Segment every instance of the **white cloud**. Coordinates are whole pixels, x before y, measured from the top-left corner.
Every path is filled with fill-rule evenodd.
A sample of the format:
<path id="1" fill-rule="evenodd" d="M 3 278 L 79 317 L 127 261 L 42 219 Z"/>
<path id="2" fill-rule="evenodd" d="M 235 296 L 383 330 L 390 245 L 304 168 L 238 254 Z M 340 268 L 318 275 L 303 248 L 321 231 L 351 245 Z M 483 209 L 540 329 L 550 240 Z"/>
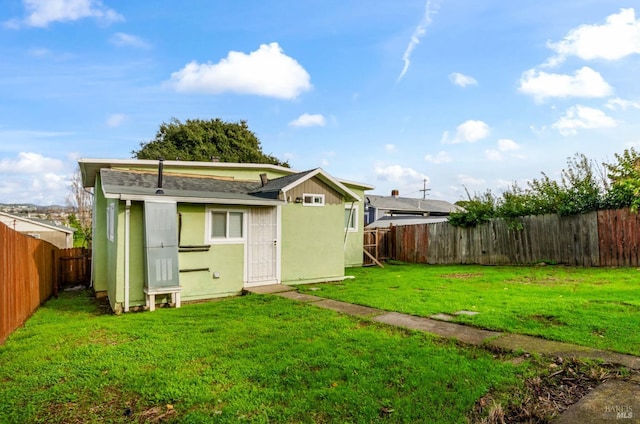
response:
<path id="1" fill-rule="evenodd" d="M 5 26 L 11 28 L 18 28 L 22 26 L 41 27 L 46 27 L 53 22 L 61 22 L 74 21 L 85 18 L 96 18 L 102 23 L 107 24 L 124 20 L 123 16 L 118 13 L 114 10 L 107 7 L 99 0 L 23 0 L 23 2 L 27 15 L 23 20 L 13 19 L 5 23 Z"/>
<path id="2" fill-rule="evenodd" d="M 640 109 L 640 102 L 631 101 L 619 98 L 612 98 L 614 99 L 609 99 L 605 105 L 608 109 L 613 110 L 619 109 L 626 110 L 630 108 Z"/>
<path id="3" fill-rule="evenodd" d="M 448 153 L 444 151 L 441 151 L 435 155 L 431 155 L 429 154 L 424 157 L 425 160 L 432 163 L 437 164 L 448 163 L 452 161 L 451 157 Z"/>
<path id="4" fill-rule="evenodd" d="M 216 64 L 200 64 L 194 61 L 186 65 L 180 71 L 172 73 L 171 78 L 167 84 L 176 90 L 182 92 L 218 94 L 225 92 L 231 92 L 241 94 L 249 94 L 286 99 L 294 99 L 302 93 L 311 89 L 310 77 L 306 70 L 294 59 L 285 55 L 279 44 L 275 42 L 268 44 L 263 44 L 255 51 L 248 54 L 242 52 L 230 51 L 228 56 Z"/>
<path id="5" fill-rule="evenodd" d="M 13 174 L 41 174 L 47 172 L 52 172 L 62 170 L 64 167 L 63 162 L 57 159 L 48 158 L 36 153 L 28 152 L 20 152 L 17 159 L 11 159 L 5 158 L 0 161 L 0 173 Z"/>
<path id="6" fill-rule="evenodd" d="M 409 182 L 418 180 L 421 181 L 428 177 L 411 168 L 407 168 L 397 165 L 384 166 L 378 162 L 375 166 L 374 171 L 378 180 L 407 184 Z"/>
<path id="7" fill-rule="evenodd" d="M 119 113 L 118 113 L 110 115 L 107 119 L 106 124 L 109 127 L 113 128 L 118 127 L 128 119 L 127 115 Z"/>
<path id="8" fill-rule="evenodd" d="M 431 16 L 436 12 L 435 7 L 431 0 L 426 0 L 425 11 L 423 18 L 415 29 L 406 48 L 402 58 L 404 65 L 402 70 L 396 81 L 396 83 L 401 80 L 409 69 L 412 52 L 420 42 L 420 39 L 426 34 L 426 30 L 432 21 Z"/>
<path id="9" fill-rule="evenodd" d="M 151 48 L 151 45 L 141 38 L 133 35 L 120 32 L 116 33 L 110 38 L 110 42 L 115 45 L 121 47 L 127 46 L 145 49 Z"/>
<path id="10" fill-rule="evenodd" d="M 582 67 L 572 75 L 549 73 L 532 69 L 525 72 L 520 79 L 519 91 L 525 94 L 533 96 L 535 100 L 541 102 L 548 98 L 583 97 L 587 97 L 591 98 L 608 96 L 612 93 L 613 89 L 602 77 L 600 73 L 588 67 Z"/>
<path id="11" fill-rule="evenodd" d="M 289 123 L 289 126 L 294 127 L 302 127 L 321 126 L 325 126 L 326 122 L 324 116 L 320 114 L 311 114 L 305 113 Z"/>
<path id="12" fill-rule="evenodd" d="M 457 177 L 458 181 L 462 184 L 466 186 L 481 186 L 485 185 L 486 181 L 483 179 L 478 179 L 466 174 L 458 174 Z"/>
<path id="13" fill-rule="evenodd" d="M 470 76 L 464 75 L 465 74 L 454 72 L 456 73 L 451 73 L 449 76 L 449 80 L 454 84 L 464 88 L 465 87 L 469 85 L 476 85 L 478 81 L 474 78 Z"/>
<path id="14" fill-rule="evenodd" d="M 491 149 L 485 150 L 485 156 L 488 160 L 495 161 L 501 161 L 506 159 L 504 153 L 510 153 L 509 156 L 511 158 L 523 159 L 523 156 L 511 153 L 520 149 L 520 145 L 519 145 L 514 141 L 510 139 L 499 139 L 497 142 L 497 149 Z"/>
<path id="15" fill-rule="evenodd" d="M 514 141 L 510 139 L 499 139 L 498 142 L 498 150 L 504 152 L 511 151 L 515 151 L 520 149 L 520 146 Z"/>
<path id="16" fill-rule="evenodd" d="M 569 56 L 576 56 L 584 60 L 602 59 L 612 61 L 620 59 L 633 54 L 640 54 L 640 19 L 635 19 L 635 11 L 632 7 L 628 9 L 621 9 L 619 13 L 608 16 L 604 25 L 583 25 L 571 30 L 559 43 L 548 42 L 547 46 L 556 52 L 556 56 L 549 59 L 546 66 L 552 66 L 562 62 Z"/>
<path id="17" fill-rule="evenodd" d="M 385 151 L 390 152 L 388 153 L 395 152 L 396 148 L 397 147 L 393 144 L 386 144 L 385 147 Z"/>
<path id="18" fill-rule="evenodd" d="M 563 135 L 575 135 L 578 129 L 586 129 L 609 128 L 616 127 L 617 123 L 614 119 L 608 116 L 601 110 L 579 105 L 569 108 L 564 115 L 551 126 L 557 129 Z"/>
<path id="19" fill-rule="evenodd" d="M 480 120 L 469 120 L 457 126 L 455 138 L 451 139 L 448 131 L 444 131 L 441 141 L 444 144 L 453 144 L 466 142 L 473 143 L 487 137 L 489 134 L 489 126 L 484 122 Z"/>

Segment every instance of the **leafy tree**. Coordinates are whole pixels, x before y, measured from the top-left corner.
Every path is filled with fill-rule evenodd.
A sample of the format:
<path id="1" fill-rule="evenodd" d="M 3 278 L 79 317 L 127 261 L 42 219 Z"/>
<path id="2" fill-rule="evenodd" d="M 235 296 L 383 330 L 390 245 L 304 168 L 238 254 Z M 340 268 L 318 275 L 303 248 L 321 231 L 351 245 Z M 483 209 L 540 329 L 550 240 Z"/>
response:
<path id="1" fill-rule="evenodd" d="M 472 197 L 466 189 L 468 200 L 466 201 L 456 203 L 466 210 L 459 212 L 453 212 L 449 215 L 448 222 L 455 226 L 458 226 L 466 228 L 475 226 L 482 223 L 486 222 L 495 217 L 496 204 L 496 200 L 490 190 L 487 190 L 486 192 L 479 195 L 477 194 Z"/>
<path id="2" fill-rule="evenodd" d="M 288 162 L 280 160 L 273 156 L 263 153 L 260 142 L 254 133 L 249 130 L 246 121 L 235 122 L 225 122 L 218 118 L 209 120 L 193 119 L 183 122 L 173 117 L 169 123 L 162 123 L 153 140 L 140 143 L 140 149 L 132 151 L 132 155 L 138 159 L 156 159 L 160 158 L 193 161 L 207 161 L 218 160 L 224 162 L 257 163 L 263 163 L 279 165 L 289 167 Z"/>
<path id="3" fill-rule="evenodd" d="M 610 187 L 603 201 L 603 207 L 615 209 L 616 208 L 630 207 L 632 211 L 637 212 L 640 206 L 640 154 L 633 148 L 625 150 L 622 154 L 614 154 L 618 163 L 609 164 L 605 163 L 604 166 L 607 171 L 607 175 L 611 182 Z"/>

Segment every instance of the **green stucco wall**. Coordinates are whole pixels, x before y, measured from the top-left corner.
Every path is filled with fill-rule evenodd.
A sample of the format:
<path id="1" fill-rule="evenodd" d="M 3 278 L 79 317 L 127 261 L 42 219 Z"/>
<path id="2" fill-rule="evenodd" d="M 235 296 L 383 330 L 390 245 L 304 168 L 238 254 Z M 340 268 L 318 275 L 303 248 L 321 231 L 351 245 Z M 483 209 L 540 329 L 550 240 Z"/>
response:
<path id="1" fill-rule="evenodd" d="M 92 236 L 92 281 L 95 292 L 101 292 L 106 291 L 108 286 L 107 275 L 107 246 L 106 223 L 106 211 L 107 203 L 100 186 L 99 174 L 96 181 L 96 188 L 94 192 L 93 231 Z"/>
<path id="2" fill-rule="evenodd" d="M 182 298 L 186 300 L 206 299 L 240 293 L 243 287 L 244 273 L 244 254 L 245 248 L 244 244 L 238 243 L 234 244 L 211 244 L 208 252 L 179 252 L 180 269 L 209 268 L 209 271 L 184 272 L 180 274 L 180 283 L 183 288 Z M 178 204 L 178 211 L 182 216 L 182 228 L 180 232 L 180 245 L 205 245 L 205 205 Z M 220 278 L 214 278 L 214 273 L 218 273 Z M 237 208 L 233 210 L 243 210 Z"/>
<path id="3" fill-rule="evenodd" d="M 321 207 L 305 206 L 301 204 L 290 203 L 282 207 L 282 284 L 295 284 L 326 280 L 338 279 L 344 276 L 344 257 L 343 253 L 344 227 L 344 205 L 326 205 Z"/>
<path id="4" fill-rule="evenodd" d="M 344 246 L 345 264 L 346 267 L 353 267 L 362 266 L 363 262 L 364 215 L 364 191 L 349 187 L 353 191 L 360 197 L 361 201 L 353 203 L 357 210 L 357 231 L 351 231 L 347 232 L 347 238 Z M 347 202 L 345 207 L 351 207 L 351 202 Z"/>

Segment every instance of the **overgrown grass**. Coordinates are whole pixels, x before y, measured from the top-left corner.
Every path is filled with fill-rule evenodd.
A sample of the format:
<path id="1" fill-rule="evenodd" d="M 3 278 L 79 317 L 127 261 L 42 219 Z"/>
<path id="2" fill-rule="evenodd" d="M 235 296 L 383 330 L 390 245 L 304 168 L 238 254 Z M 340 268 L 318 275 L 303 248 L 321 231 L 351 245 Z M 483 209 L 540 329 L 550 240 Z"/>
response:
<path id="1" fill-rule="evenodd" d="M 485 328 L 531 335 L 598 348 L 640 355 L 640 270 L 633 268 L 608 269 L 604 268 L 579 268 L 559 266 L 532 267 L 440 266 L 397 264 L 379 268 L 356 268 L 346 271 L 357 278 L 338 284 L 316 285 L 313 294 L 354 303 L 421 316 L 428 316 L 439 313 L 453 314 L 457 311 L 466 310 L 480 312 L 476 316 L 458 315 L 455 321 Z M 300 286 L 301 291 L 310 291 L 315 286 Z"/>
<path id="2" fill-rule="evenodd" d="M 221 301 L 119 316 L 102 314 L 87 292 L 65 293 L 45 305 L 0 348 L 0 423 L 51 423 L 136 422 L 160 419 L 184 423 L 245 421 L 250 422 L 464 422 L 478 399 L 487 393 L 505 398 L 521 391 L 523 379 L 536 368 L 528 360 L 518 365 L 497 359 L 483 349 L 467 348 L 424 334 L 404 331 L 273 296 L 253 295 Z"/>

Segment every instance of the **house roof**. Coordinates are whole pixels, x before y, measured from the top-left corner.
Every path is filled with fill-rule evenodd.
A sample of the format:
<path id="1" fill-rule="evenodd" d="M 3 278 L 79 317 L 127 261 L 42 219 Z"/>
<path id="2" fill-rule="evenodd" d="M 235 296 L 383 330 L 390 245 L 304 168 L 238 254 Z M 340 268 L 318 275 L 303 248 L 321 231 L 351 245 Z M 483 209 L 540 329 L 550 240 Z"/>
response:
<path id="1" fill-rule="evenodd" d="M 383 228 L 391 226 L 410 225 L 429 224 L 443 222 L 447 222 L 449 218 L 442 216 L 429 217 L 421 216 L 385 216 L 367 225 L 366 224 L 366 228 Z"/>
<path id="2" fill-rule="evenodd" d="M 158 164 L 158 160 L 120 159 L 100 159 L 82 158 L 78 160 L 82 176 L 82 182 L 84 187 L 94 187 L 97 174 L 104 168 L 148 167 L 150 171 L 157 170 Z M 167 167 L 198 169 L 222 169 L 255 170 L 257 174 L 261 171 L 273 171 L 279 173 L 293 175 L 302 173 L 279 165 L 266 164 L 244 163 L 214 162 L 180 161 L 172 161 L 166 160 L 163 164 Z M 371 190 L 375 188 L 371 185 L 362 183 L 349 181 L 342 179 L 335 179 L 344 185 L 364 190 Z"/>
<path id="3" fill-rule="evenodd" d="M 108 198 L 117 198 L 125 200 L 141 200 L 161 197 L 179 201 L 195 203 L 237 204 L 256 205 L 268 205 L 283 204 L 278 198 L 279 193 L 284 192 L 312 177 L 317 177 L 339 192 L 349 200 L 359 200 L 358 196 L 341 183 L 319 168 L 270 180 L 263 186 L 261 182 L 251 181 L 242 181 L 220 178 L 181 174 L 163 173 L 162 184 L 162 194 L 158 194 L 158 172 L 126 171 L 107 168 L 102 168 L 100 172 L 103 194 Z"/>
<path id="4" fill-rule="evenodd" d="M 392 211 L 403 212 L 409 213 L 413 212 L 449 214 L 447 213 L 462 211 L 462 208 L 449 202 L 442 200 L 406 198 L 390 196 L 370 195 L 366 195 L 367 204 L 377 209 L 384 209 Z"/>
<path id="5" fill-rule="evenodd" d="M 275 205 L 284 203 L 276 199 L 256 196 L 249 193 L 259 188 L 261 184 L 257 182 L 239 181 L 197 176 L 174 175 L 167 173 L 163 174 L 162 189 L 162 194 L 158 194 L 158 177 L 157 173 L 137 171 L 125 171 L 103 168 L 100 173 L 104 195 L 108 198 L 117 198 L 125 200 L 144 200 L 150 198 L 169 198 L 176 201 L 195 203 L 241 204 L 254 205 Z"/>
<path id="6" fill-rule="evenodd" d="M 285 193 L 294 187 L 311 178 L 315 177 L 321 180 L 343 195 L 344 195 L 347 200 L 354 201 L 360 201 L 359 197 L 342 183 L 330 175 L 320 168 L 314 169 L 294 174 L 274 179 L 268 182 L 263 186 L 252 192 L 255 194 L 264 193 L 278 193 L 283 192 Z"/>
<path id="7" fill-rule="evenodd" d="M 4 212 L 0 212 L 0 218 L 2 217 L 13 220 L 17 220 L 41 226 L 50 230 L 55 230 L 63 232 L 70 234 L 73 234 L 76 230 L 73 228 L 57 224 L 51 221 L 45 220 L 38 218 L 29 217 L 22 215 L 18 215 Z M 0 219 L 0 221 L 5 221 L 5 219 Z"/>

